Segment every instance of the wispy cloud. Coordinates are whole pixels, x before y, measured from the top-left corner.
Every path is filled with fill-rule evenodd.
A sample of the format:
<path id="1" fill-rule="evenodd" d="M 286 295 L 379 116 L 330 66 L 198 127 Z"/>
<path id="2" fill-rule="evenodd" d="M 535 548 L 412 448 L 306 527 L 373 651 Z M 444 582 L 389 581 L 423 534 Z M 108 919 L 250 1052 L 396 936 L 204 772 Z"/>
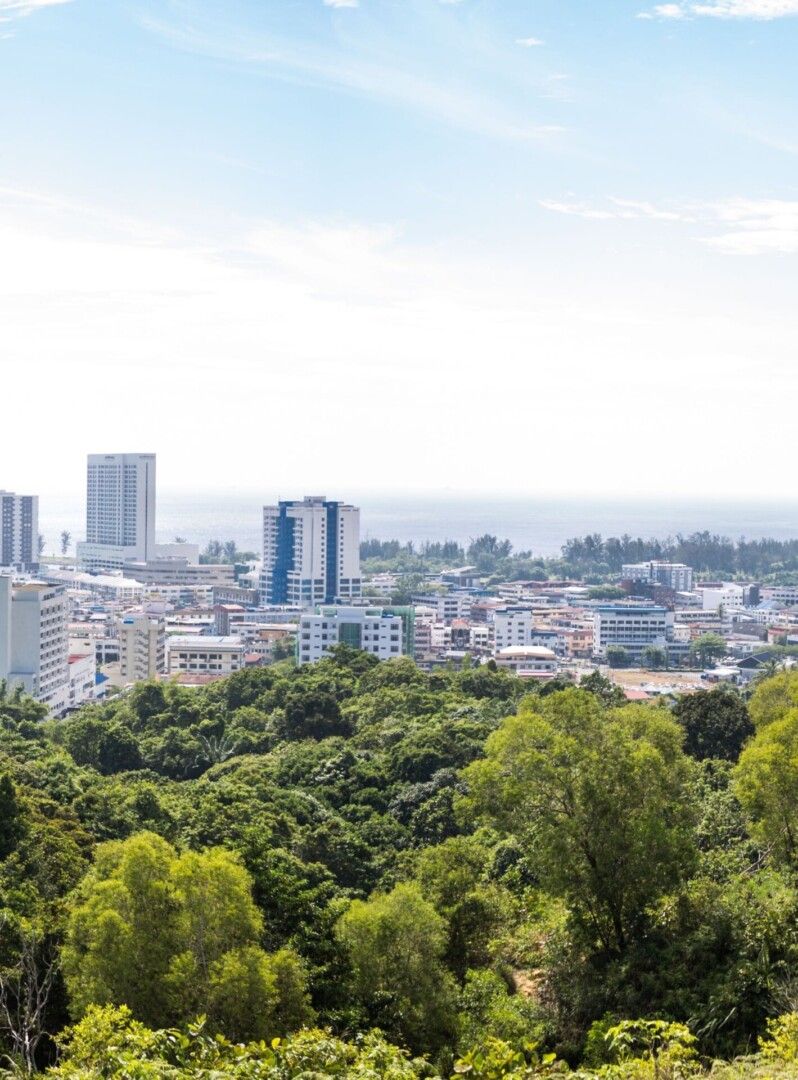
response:
<path id="1" fill-rule="evenodd" d="M 144 15 L 141 19 L 142 26 L 180 49 L 258 68 L 271 77 L 292 80 L 308 85 L 328 86 L 409 108 L 457 128 L 504 141 L 527 142 L 550 138 L 566 130 L 561 126 L 530 118 L 526 110 L 491 97 L 489 93 L 479 93 L 463 79 L 428 73 L 409 63 L 402 67 L 397 61 L 395 49 L 382 52 L 373 48 L 350 46 L 347 51 L 315 42 L 301 42 L 254 34 L 247 27 L 205 22 L 176 6 L 174 20 Z"/>
<path id="2" fill-rule="evenodd" d="M 778 254 L 798 254 L 798 201 L 765 199 L 733 198 L 690 205 L 659 207 L 649 202 L 617 198 L 610 198 L 599 204 L 577 201 L 542 200 L 541 204 L 546 210 L 594 221 L 636 221 L 644 220 L 695 225 L 701 232 L 691 238 L 724 253 L 745 255 Z"/>
<path id="3" fill-rule="evenodd" d="M 13 19 L 28 16 L 38 10 L 71 2 L 71 0 L 0 0 L 0 22 L 7 22 Z"/>
<path id="4" fill-rule="evenodd" d="M 359 0 L 323 0 L 324 6 L 335 8 L 355 8 L 359 6 Z"/>
<path id="5" fill-rule="evenodd" d="M 698 0 L 678 0 L 680 1 L 658 4 L 650 11 L 640 13 L 639 17 L 644 18 L 674 19 L 676 20 L 703 17 L 712 17 L 722 19 L 749 19 L 765 21 L 798 15 L 798 0 L 709 0 L 705 3 Z"/>
<path id="6" fill-rule="evenodd" d="M 544 41 L 535 37 L 526 37 L 522 38 L 516 39 L 516 44 L 523 47 L 528 48 L 543 46 L 544 45 Z"/>

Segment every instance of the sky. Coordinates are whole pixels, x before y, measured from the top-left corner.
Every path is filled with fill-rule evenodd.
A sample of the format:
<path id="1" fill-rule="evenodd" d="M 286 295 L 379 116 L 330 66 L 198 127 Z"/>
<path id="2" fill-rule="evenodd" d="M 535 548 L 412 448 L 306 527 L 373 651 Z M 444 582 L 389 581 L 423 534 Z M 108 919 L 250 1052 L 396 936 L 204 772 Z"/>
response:
<path id="1" fill-rule="evenodd" d="M 798 0 L 224 0 L 0 0 L 0 488 L 34 493 L 79 492 L 88 452 L 156 451 L 161 485 L 185 491 L 390 492 L 778 497 L 795 495 L 795 403 L 798 398 Z"/>

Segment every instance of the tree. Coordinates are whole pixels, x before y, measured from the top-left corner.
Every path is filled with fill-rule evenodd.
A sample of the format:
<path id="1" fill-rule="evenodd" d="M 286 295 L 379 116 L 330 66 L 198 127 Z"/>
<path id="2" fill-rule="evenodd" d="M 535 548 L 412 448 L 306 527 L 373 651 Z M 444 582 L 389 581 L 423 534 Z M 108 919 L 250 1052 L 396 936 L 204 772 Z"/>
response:
<path id="1" fill-rule="evenodd" d="M 4 859 L 14 851 L 22 833 L 22 815 L 15 787 L 10 777 L 3 772 L 0 776 L 0 860 Z"/>
<path id="2" fill-rule="evenodd" d="M 694 810 L 688 797 L 689 761 L 681 750 L 682 732 L 664 710 L 642 704 L 606 711 L 592 694 L 570 689 L 537 702 L 527 699 L 521 713 L 507 719 L 486 743 L 486 757 L 468 767 L 464 774 L 477 815 L 524 841 L 541 882 L 548 891 L 567 900 L 577 924 L 609 951 L 622 954 L 644 921 L 645 908 L 679 882 L 691 867 L 695 855 L 691 831 Z"/>
<path id="3" fill-rule="evenodd" d="M 719 686 L 711 690 L 700 690 L 692 694 L 681 695 L 673 709 L 673 713 L 685 732 L 685 751 L 698 760 L 713 758 L 736 761 L 746 741 L 753 733 L 754 729 L 745 703 L 733 687 Z"/>
<path id="4" fill-rule="evenodd" d="M 44 552 L 46 542 L 45 537 L 40 532 L 37 537 L 37 547 L 38 555 L 41 556 Z"/>
<path id="5" fill-rule="evenodd" d="M 628 667 L 631 661 L 631 656 L 627 649 L 622 646 L 614 645 L 609 645 L 606 650 L 606 655 L 608 663 L 611 668 L 623 668 Z"/>
<path id="6" fill-rule="evenodd" d="M 668 655 L 666 649 L 652 645 L 646 645 L 642 651 L 641 656 L 641 662 L 643 667 L 651 670 L 659 670 L 667 666 L 668 660 Z"/>
<path id="7" fill-rule="evenodd" d="M 752 832 L 758 840 L 773 850 L 776 855 L 793 865 L 798 864 L 798 708 L 794 708 L 784 715 L 760 728 L 742 753 L 735 774 L 735 792 L 752 819 Z"/>
<path id="8" fill-rule="evenodd" d="M 136 1017 L 147 1023 L 180 1022 L 204 1013 L 215 1027 L 237 1038 L 263 1038 L 275 1033 L 280 1002 L 276 961 L 257 946 L 263 922 L 252 899 L 250 877 L 235 856 L 222 849 L 179 854 L 165 841 L 151 833 L 140 833 L 125 841 L 100 845 L 94 867 L 82 882 L 69 917 L 63 956 L 64 971 L 72 1013 L 79 1018 L 95 1003 L 127 1004 Z M 241 1012 L 242 1000 L 249 1002 L 248 1013 Z M 297 999 L 296 985 L 291 986 L 291 998 Z"/>
<path id="9" fill-rule="evenodd" d="M 21 1061 L 28 1074 L 35 1072 L 39 1047 L 46 1034 L 45 1019 L 59 968 L 58 954 L 54 937 L 45 932 L 35 919 L 11 919 L 7 913 L 0 917 L 0 939 L 13 938 L 16 958 L 9 966 L 0 966 L 0 1029 L 9 1038 L 14 1055 Z"/>
<path id="10" fill-rule="evenodd" d="M 725 640 L 718 634 L 710 632 L 697 637 L 690 645 L 690 657 L 702 667 L 707 667 L 727 654 L 727 646 Z"/>
<path id="11" fill-rule="evenodd" d="M 758 730 L 773 722 L 781 719 L 794 708 L 798 708 L 798 669 L 792 669 L 775 674 L 766 680 L 757 684 L 749 703 L 749 712 L 754 725 Z"/>
<path id="12" fill-rule="evenodd" d="M 454 985 L 442 962 L 447 938 L 445 922 L 414 884 L 402 884 L 389 893 L 377 894 L 367 901 L 354 900 L 339 922 L 338 933 L 348 953 L 353 971 L 353 990 L 367 1009 L 371 1023 L 382 1028 L 389 1036 L 405 1040 L 414 1050 L 431 1051 L 439 1049 L 452 1038 L 454 1018 Z"/>
<path id="13" fill-rule="evenodd" d="M 71 543 L 71 533 L 67 530 L 63 530 L 60 535 L 61 553 L 64 557 L 67 554 Z"/>

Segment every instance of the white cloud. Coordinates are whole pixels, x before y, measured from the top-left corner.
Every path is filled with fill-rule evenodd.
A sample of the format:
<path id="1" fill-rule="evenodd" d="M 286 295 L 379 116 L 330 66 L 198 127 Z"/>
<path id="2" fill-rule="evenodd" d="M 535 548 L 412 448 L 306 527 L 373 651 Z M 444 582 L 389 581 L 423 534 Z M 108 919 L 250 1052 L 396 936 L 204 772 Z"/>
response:
<path id="1" fill-rule="evenodd" d="M 737 19 L 772 20 L 779 18 L 798 15 L 798 0 L 709 0 L 705 3 L 698 0 L 681 0 L 677 3 L 666 3 L 655 6 L 650 13 L 640 13 L 642 18 L 653 17 L 667 19 L 680 19 L 700 17 L 711 17 L 723 19 Z"/>
<path id="2" fill-rule="evenodd" d="M 359 6 L 359 0 L 323 0 L 324 5 L 333 8 L 355 8 Z"/>
<path id="3" fill-rule="evenodd" d="M 544 45 L 544 41 L 534 37 L 528 37 L 516 39 L 516 44 L 526 48 L 538 47 Z"/>
<path id="4" fill-rule="evenodd" d="M 740 355 L 752 375 L 760 359 L 765 324 L 770 368 L 785 375 L 757 386 L 775 408 L 798 389 L 793 361 L 794 323 L 774 310 L 771 295 L 760 322 L 753 298 L 704 287 L 699 295 L 677 275 L 641 274 L 614 282 L 606 264 L 569 273 L 553 245 L 541 267 L 533 261 L 539 238 L 530 235 L 515 253 L 413 245 L 393 223 L 248 221 L 221 246 L 72 205 L 63 200 L 0 192 L 0 361 L 4 400 L 26 400 L 35 374 L 37 427 L 49 438 L 31 442 L 29 410 L 7 410 L 0 431 L 0 457 L 14 466 L 8 481 L 21 489 L 77 491 L 84 468 L 83 453 L 118 443 L 121 422 L 132 443 L 156 448 L 163 487 L 283 489 L 442 489 L 579 492 L 584 486 L 584 445 L 601 445 L 605 461 L 625 458 L 618 490 L 646 484 L 649 462 L 627 458 L 630 425 L 643 440 L 660 415 L 693 418 L 682 386 L 732 400 L 733 382 L 723 378 Z M 442 468 L 467 416 L 499 424 L 519 401 L 542 402 L 561 399 L 563 371 L 569 372 L 568 415 L 581 439 L 563 441 L 561 410 L 536 409 L 536 444 L 557 447 L 557 469 L 541 472 L 525 425 L 503 425 L 501 469 L 492 454 L 474 455 L 462 477 Z M 690 463 L 716 435 L 697 422 L 695 438 L 672 448 L 673 475 L 693 476 Z M 762 480 L 746 444 L 726 471 L 739 491 Z M 724 232 L 738 232 L 762 207 L 745 203 L 725 207 Z M 630 396 L 624 424 L 606 427 L 619 382 Z M 764 453 L 777 437 L 769 412 L 759 431 L 754 414 L 747 420 Z M 767 479 L 774 489 L 788 478 L 789 462 L 776 454 Z M 429 403 L 447 402 L 431 426 Z M 636 212 L 608 202 L 604 215 Z M 207 439 L 208 422 L 218 425 L 219 439 Z M 790 213 L 780 204 L 769 207 L 770 216 Z M 666 364 L 674 382 L 659 385 Z M 13 459 L 12 448 L 21 444 L 27 452 Z M 502 377 L 485 379 L 486 364 Z"/>
<path id="5" fill-rule="evenodd" d="M 693 237 L 722 253 L 748 255 L 773 254 L 798 254 L 798 201 L 782 200 L 733 198 L 692 205 L 663 208 L 648 202 L 611 197 L 602 205 L 581 202 L 546 200 L 540 202 L 544 208 L 561 214 L 599 221 L 622 221 L 645 220 L 696 225 L 706 234 Z"/>
<path id="6" fill-rule="evenodd" d="M 0 0 L 0 22 L 7 22 L 14 18 L 29 16 L 36 11 L 48 7 L 55 6 L 71 2 L 71 0 Z"/>

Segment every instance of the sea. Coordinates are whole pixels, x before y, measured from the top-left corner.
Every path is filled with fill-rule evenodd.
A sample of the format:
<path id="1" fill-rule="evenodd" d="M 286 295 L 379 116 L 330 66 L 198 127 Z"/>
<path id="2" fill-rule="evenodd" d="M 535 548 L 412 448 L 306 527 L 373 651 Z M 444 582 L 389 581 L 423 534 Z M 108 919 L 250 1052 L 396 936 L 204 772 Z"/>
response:
<path id="1" fill-rule="evenodd" d="M 660 538 L 706 530 L 727 537 L 798 539 L 798 500 L 758 501 L 664 498 L 638 499 L 466 496 L 418 494 L 380 495 L 345 492 L 345 500 L 361 507 L 361 537 L 420 542 L 451 539 L 466 545 L 470 539 L 488 532 L 511 541 L 515 550 L 530 551 L 537 556 L 557 556 L 568 538 L 594 532 L 606 537 L 627 533 L 635 537 Z M 179 536 L 204 547 L 210 539 L 234 540 L 241 550 L 261 551 L 261 507 L 274 500 L 257 493 L 158 491 L 157 542 L 168 542 Z M 62 530 L 70 532 L 73 543 L 85 535 L 83 496 L 60 494 L 40 497 L 40 531 L 45 538 L 45 553 L 56 552 Z"/>

